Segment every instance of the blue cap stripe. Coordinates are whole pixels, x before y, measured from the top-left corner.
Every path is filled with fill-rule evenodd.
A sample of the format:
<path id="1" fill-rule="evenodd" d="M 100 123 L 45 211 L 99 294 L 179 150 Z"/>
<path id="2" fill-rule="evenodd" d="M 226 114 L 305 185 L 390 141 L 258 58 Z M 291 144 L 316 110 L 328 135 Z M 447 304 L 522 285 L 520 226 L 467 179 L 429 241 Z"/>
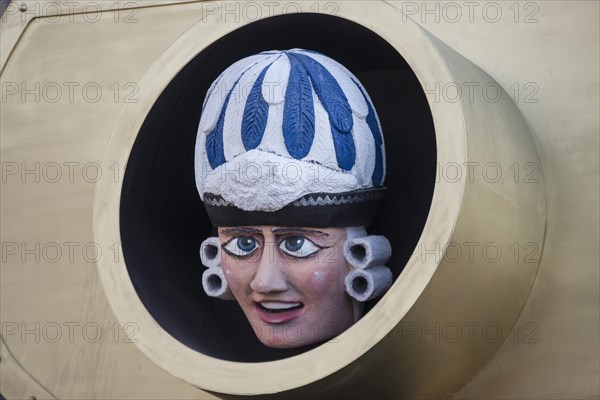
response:
<path id="1" fill-rule="evenodd" d="M 220 113 L 215 129 L 208 134 L 206 138 L 205 148 L 206 148 L 207 155 L 210 165 L 213 170 L 226 162 L 224 153 L 223 136 L 223 129 L 226 109 L 231 95 L 233 91 L 233 88 L 228 94 Z"/>
<path id="2" fill-rule="evenodd" d="M 286 147 L 290 155 L 297 159 L 301 159 L 307 156 L 312 146 L 315 134 L 315 117 L 311 82 L 303 67 L 299 61 L 288 53 L 288 57 L 291 65 L 290 75 L 286 91 L 283 118 L 283 134 Z"/>
<path id="3" fill-rule="evenodd" d="M 301 61 L 309 75 L 314 88 L 317 95 L 329 117 L 338 166 L 344 170 L 351 170 L 355 163 L 356 155 L 354 140 L 351 133 L 353 126 L 352 110 L 348 101 L 342 89 L 337 81 L 326 68 L 317 61 L 309 56 L 298 53 L 287 53 L 293 58 L 297 58 Z"/>
<path id="4" fill-rule="evenodd" d="M 269 106 L 262 96 L 262 86 L 265 75 L 272 63 L 263 69 L 254 84 L 249 94 L 244 110 L 241 131 L 242 139 L 244 146 L 247 151 L 257 148 L 261 142 L 267 125 Z"/>
<path id="5" fill-rule="evenodd" d="M 254 63 L 243 71 L 232 86 L 231 90 L 228 93 L 221 109 L 217 123 L 214 129 L 207 135 L 206 139 L 205 148 L 207 153 L 207 157 L 210 165 L 213 170 L 226 162 L 224 153 L 223 132 L 226 112 L 232 94 L 241 79 L 247 71 L 263 60 L 259 60 Z"/>

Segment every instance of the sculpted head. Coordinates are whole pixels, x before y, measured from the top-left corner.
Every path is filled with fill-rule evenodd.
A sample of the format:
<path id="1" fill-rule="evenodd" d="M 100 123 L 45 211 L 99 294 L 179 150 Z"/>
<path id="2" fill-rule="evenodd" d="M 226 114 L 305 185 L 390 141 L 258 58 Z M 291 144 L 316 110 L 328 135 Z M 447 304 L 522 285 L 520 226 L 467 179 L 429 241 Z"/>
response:
<path id="1" fill-rule="evenodd" d="M 390 243 L 382 236 L 368 236 L 364 227 L 369 225 L 384 194 L 385 152 L 381 128 L 373 105 L 366 91 L 355 76 L 339 63 L 319 53 L 300 49 L 283 51 L 269 51 L 242 59 L 225 70 L 213 84 L 206 95 L 198 130 L 195 161 L 197 188 L 213 225 L 218 228 L 218 236 L 203 241 L 200 253 L 204 266 L 203 287 L 208 295 L 238 302 L 261 342 L 269 347 L 290 348 L 326 341 L 347 329 L 362 316 L 362 302 L 382 295 L 392 283 L 391 271 L 385 266 L 391 255 Z"/>

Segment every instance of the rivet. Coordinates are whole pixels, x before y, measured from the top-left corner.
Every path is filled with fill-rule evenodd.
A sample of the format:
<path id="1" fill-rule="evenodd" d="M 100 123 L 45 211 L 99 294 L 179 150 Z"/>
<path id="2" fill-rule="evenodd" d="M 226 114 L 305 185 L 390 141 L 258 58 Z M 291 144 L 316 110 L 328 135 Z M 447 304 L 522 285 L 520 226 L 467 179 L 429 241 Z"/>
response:
<path id="1" fill-rule="evenodd" d="M 23 2 L 22 2 L 19 7 L 19 9 L 22 13 L 23 12 L 27 11 L 27 4 Z"/>
<path id="2" fill-rule="evenodd" d="M 28 400 L 37 400 L 35 396 L 30 396 L 29 395 Z"/>

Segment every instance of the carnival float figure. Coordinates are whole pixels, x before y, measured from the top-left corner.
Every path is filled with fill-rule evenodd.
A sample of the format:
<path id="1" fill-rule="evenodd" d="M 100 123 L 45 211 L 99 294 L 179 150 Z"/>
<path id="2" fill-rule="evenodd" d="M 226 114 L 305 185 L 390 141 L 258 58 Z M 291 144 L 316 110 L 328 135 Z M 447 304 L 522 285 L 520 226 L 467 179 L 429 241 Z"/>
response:
<path id="1" fill-rule="evenodd" d="M 229 67 L 213 82 L 204 100 L 195 150 L 195 163 L 197 188 L 212 224 L 218 228 L 218 237 L 207 238 L 201 245 L 200 254 L 205 270 L 202 283 L 208 296 L 237 301 L 262 344 L 275 348 L 292 348 L 325 341 L 341 333 L 361 318 L 365 301 L 382 296 L 392 283 L 392 273 L 385 265 L 391 255 L 391 245 L 384 236 L 367 235 L 366 228 L 372 221 L 385 191 L 385 149 L 381 127 L 373 103 L 359 80 L 341 64 L 320 53 L 301 49 L 268 51 L 242 59 Z M 286 333 L 293 324 L 295 334 L 292 341 Z"/>

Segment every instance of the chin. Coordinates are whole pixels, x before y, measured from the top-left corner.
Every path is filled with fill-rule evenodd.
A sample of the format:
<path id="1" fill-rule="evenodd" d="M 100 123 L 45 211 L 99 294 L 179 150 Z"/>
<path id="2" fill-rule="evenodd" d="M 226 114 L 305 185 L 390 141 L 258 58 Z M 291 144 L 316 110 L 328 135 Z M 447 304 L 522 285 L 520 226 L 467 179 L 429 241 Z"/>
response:
<path id="1" fill-rule="evenodd" d="M 253 323 L 258 340 L 264 345 L 271 348 L 282 349 L 289 349 L 296 348 L 312 344 L 316 342 L 312 332 L 305 332 L 304 328 L 300 329 L 297 325 L 289 324 L 280 324 L 276 325 L 259 322 L 260 323 Z M 261 327 L 259 332 L 256 327 Z"/>
<path id="2" fill-rule="evenodd" d="M 319 332 L 309 326 L 305 324 L 296 324 L 292 323 L 280 324 L 267 324 L 261 321 L 254 321 L 250 323 L 254 328 L 258 340 L 264 345 L 271 348 L 280 349 L 292 349 L 311 345 L 328 341 L 340 334 L 350 326 L 334 330 L 330 330 L 326 332 Z"/>
<path id="3" fill-rule="evenodd" d="M 289 349 L 301 347 L 309 344 L 311 343 L 300 343 L 296 342 L 280 341 L 272 340 L 274 341 L 269 341 L 261 340 L 261 343 L 266 346 L 270 348 L 279 349 Z"/>
<path id="4" fill-rule="evenodd" d="M 301 338 L 295 341 L 287 340 L 283 338 L 259 338 L 262 344 L 269 348 L 280 349 L 291 349 L 298 348 L 311 345 L 322 342 L 328 339 L 318 341 L 311 337 L 304 340 Z"/>

